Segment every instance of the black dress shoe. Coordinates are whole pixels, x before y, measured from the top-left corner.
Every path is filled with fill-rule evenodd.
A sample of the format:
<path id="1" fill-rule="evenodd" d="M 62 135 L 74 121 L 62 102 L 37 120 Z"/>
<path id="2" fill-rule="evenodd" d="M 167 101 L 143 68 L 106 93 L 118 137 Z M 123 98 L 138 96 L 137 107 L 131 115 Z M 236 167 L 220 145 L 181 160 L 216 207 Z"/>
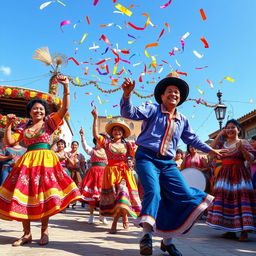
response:
<path id="1" fill-rule="evenodd" d="M 182 256 L 182 253 L 179 251 L 177 249 L 174 244 L 166 245 L 165 246 L 162 239 L 161 244 L 161 245 L 160 249 L 165 252 L 167 251 L 170 254 L 168 255 L 175 256 Z"/>
<path id="2" fill-rule="evenodd" d="M 152 239 L 150 235 L 149 234 L 145 234 L 140 241 L 140 254 L 143 255 L 152 255 Z"/>

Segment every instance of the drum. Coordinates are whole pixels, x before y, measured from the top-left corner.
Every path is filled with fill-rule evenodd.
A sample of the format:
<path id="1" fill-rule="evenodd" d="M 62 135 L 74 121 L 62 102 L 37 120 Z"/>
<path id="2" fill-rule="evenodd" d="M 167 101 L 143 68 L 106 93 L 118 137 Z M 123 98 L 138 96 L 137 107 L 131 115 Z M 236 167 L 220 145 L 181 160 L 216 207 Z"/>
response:
<path id="1" fill-rule="evenodd" d="M 181 171 L 187 183 L 190 187 L 193 187 L 206 192 L 209 193 L 210 188 L 210 184 L 209 177 L 201 171 L 195 168 L 187 168 Z"/>

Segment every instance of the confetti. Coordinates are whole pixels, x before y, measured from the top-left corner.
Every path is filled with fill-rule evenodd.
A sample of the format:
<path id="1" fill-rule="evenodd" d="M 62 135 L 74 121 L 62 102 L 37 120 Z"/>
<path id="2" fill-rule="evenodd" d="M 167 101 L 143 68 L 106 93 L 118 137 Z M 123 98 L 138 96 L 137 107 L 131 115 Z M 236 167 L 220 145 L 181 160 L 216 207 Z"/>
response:
<path id="1" fill-rule="evenodd" d="M 99 25 L 99 27 L 109 27 L 114 25 L 114 23 L 108 23 L 110 24 L 103 25 Z"/>
<path id="2" fill-rule="evenodd" d="M 204 11 L 201 7 L 200 11 L 200 15 L 201 13 L 202 20 L 206 20 L 206 16 Z"/>
<path id="3" fill-rule="evenodd" d="M 176 64 L 180 67 L 181 66 L 177 60 L 175 59 Z"/>
<path id="4" fill-rule="evenodd" d="M 65 20 L 60 23 L 60 28 L 62 31 L 63 32 L 64 32 L 62 28 L 64 25 L 67 25 L 71 23 L 71 21 L 69 20 Z"/>
<path id="5" fill-rule="evenodd" d="M 168 23 L 165 23 L 165 26 L 167 27 L 169 34 L 170 32 L 170 27 Z"/>
<path id="6" fill-rule="evenodd" d="M 82 44 L 87 36 L 88 36 L 88 33 L 85 33 L 82 38 L 78 43 L 78 44 Z"/>
<path id="7" fill-rule="evenodd" d="M 133 13 L 131 12 L 133 11 L 131 11 L 120 4 L 116 4 L 115 7 L 117 9 L 123 13 L 130 17 Z"/>
<path id="8" fill-rule="evenodd" d="M 95 50 L 99 48 L 100 48 L 97 44 L 96 46 L 94 42 L 93 45 L 94 46 L 87 48 L 90 50 Z"/>
<path id="9" fill-rule="evenodd" d="M 75 80 L 79 85 L 83 84 L 80 82 L 79 77 L 76 77 Z"/>
<path id="10" fill-rule="evenodd" d="M 196 57 L 199 58 L 203 58 L 204 55 L 199 54 L 195 49 L 193 52 Z"/>
<path id="11" fill-rule="evenodd" d="M 133 28 L 137 30 L 143 30 L 146 28 L 144 27 L 138 27 L 133 24 L 130 22 L 126 23 Z"/>
<path id="12" fill-rule="evenodd" d="M 236 81 L 232 78 L 227 76 L 228 77 L 225 77 L 223 78 L 229 81 L 232 82 Z"/>
<path id="13" fill-rule="evenodd" d="M 53 3 L 53 1 L 49 1 L 47 2 L 46 2 L 40 5 L 39 9 L 40 7 L 40 11 L 41 10 L 48 6 L 49 4 Z"/>
<path id="14" fill-rule="evenodd" d="M 80 65 L 73 57 L 69 57 L 71 58 L 68 58 L 68 60 L 73 60 L 73 61 L 76 65 Z"/>
<path id="15" fill-rule="evenodd" d="M 208 84 L 209 84 L 211 88 L 215 88 L 214 87 L 213 83 L 209 80 L 208 79 L 206 80 Z"/>
<path id="16" fill-rule="evenodd" d="M 204 44 L 204 48 L 209 48 L 209 47 L 208 43 L 204 37 L 201 37 L 200 39 Z"/>
<path id="17" fill-rule="evenodd" d="M 111 46 L 112 45 L 108 39 L 107 40 L 106 36 L 102 34 L 99 40 L 102 40 L 107 44 Z"/>
<path id="18" fill-rule="evenodd" d="M 194 68 L 199 70 L 200 69 L 208 68 L 208 66 L 204 66 L 202 67 L 198 67 Z"/>
<path id="19" fill-rule="evenodd" d="M 89 26 L 90 24 L 90 20 L 88 16 L 86 16 L 86 19 Z"/>
<path id="20" fill-rule="evenodd" d="M 162 30 L 157 40 L 158 42 L 159 40 L 163 35 L 165 31 L 165 29 L 162 29 Z"/>
<path id="21" fill-rule="evenodd" d="M 94 0 L 93 5 L 96 6 L 97 5 L 99 0 Z"/>
<path id="22" fill-rule="evenodd" d="M 159 7 L 162 8 L 162 9 L 167 7 L 171 4 L 172 0 L 169 0 L 167 3 L 162 6 Z"/>
<path id="23" fill-rule="evenodd" d="M 57 0 L 57 2 L 64 6 L 65 6 L 67 5 L 59 0 Z"/>
<path id="24" fill-rule="evenodd" d="M 150 47 L 154 47 L 158 46 L 158 43 L 150 43 L 152 44 L 147 44 L 145 47 L 144 51 L 145 55 L 149 58 L 151 57 L 146 50 L 146 49 Z"/>
<path id="25" fill-rule="evenodd" d="M 204 91 L 200 90 L 198 86 L 196 86 L 197 89 L 200 94 L 204 95 Z"/>

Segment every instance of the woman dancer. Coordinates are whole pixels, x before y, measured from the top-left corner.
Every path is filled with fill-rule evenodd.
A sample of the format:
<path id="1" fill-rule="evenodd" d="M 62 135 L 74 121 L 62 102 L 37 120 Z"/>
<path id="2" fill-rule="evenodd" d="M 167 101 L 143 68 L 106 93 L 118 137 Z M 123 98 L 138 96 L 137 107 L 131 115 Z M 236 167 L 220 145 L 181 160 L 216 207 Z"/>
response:
<path id="1" fill-rule="evenodd" d="M 50 148 L 50 136 L 63 122 L 62 120 L 68 109 L 69 105 L 69 82 L 67 77 L 60 75 L 56 77 L 57 81 L 64 86 L 63 101 L 62 106 L 57 113 L 48 114 L 48 103 L 39 99 L 34 99 L 27 104 L 27 113 L 31 120 L 27 123 L 19 127 L 13 135 L 11 132 L 11 127 L 17 117 L 13 114 L 7 115 L 7 123 L 4 136 L 6 141 L 9 145 L 13 145 L 18 141 L 23 140 L 27 147 L 27 151 L 15 164 L 10 174 L 0 188 L 0 217 L 9 220 L 16 220 L 22 222 L 24 232 L 23 236 L 13 243 L 13 246 L 20 246 L 24 244 L 32 242 L 32 236 L 30 226 L 30 221 L 35 220 L 41 220 L 42 224 L 41 229 L 41 238 L 38 244 L 45 245 L 49 242 L 48 233 L 48 223 L 49 217 L 63 210 L 72 201 L 80 198 L 80 193 L 74 182 L 69 178 L 63 170 L 56 154 Z"/>
<path id="2" fill-rule="evenodd" d="M 68 159 L 69 161 L 67 166 L 70 172 L 71 176 L 71 177 L 79 189 L 81 188 L 82 178 L 84 174 L 85 176 L 86 171 L 85 166 L 85 159 L 83 155 L 84 154 L 78 153 L 79 144 L 77 141 L 73 141 L 71 144 L 71 151 L 66 155 L 68 155 Z M 73 202 L 72 206 L 72 210 L 76 208 L 76 202 Z"/>
<path id="3" fill-rule="evenodd" d="M 70 172 L 67 167 L 67 165 L 70 161 L 70 157 L 69 159 L 67 152 L 64 151 L 65 147 L 66 149 L 66 144 L 65 140 L 61 139 L 57 141 L 56 146 L 57 144 L 57 148 L 56 155 L 57 155 L 62 166 L 64 170 L 68 175 L 69 176 L 70 176 Z"/>
<path id="4" fill-rule="evenodd" d="M 84 150 L 87 154 L 91 156 L 90 162 L 91 166 L 87 172 L 82 182 L 81 189 L 82 198 L 85 202 L 89 204 L 89 208 L 90 216 L 88 220 L 90 224 L 94 222 L 94 208 L 99 205 L 100 196 L 102 183 L 103 179 L 104 170 L 107 164 L 107 157 L 104 149 L 99 146 L 95 139 L 93 139 L 95 146 L 94 148 L 90 147 L 86 142 L 83 129 L 81 127 L 80 131 L 82 146 Z M 100 215 L 100 221 L 107 225 L 107 219 Z"/>
<path id="5" fill-rule="evenodd" d="M 256 196 L 254 192 L 250 175 L 245 167 L 244 162 L 245 160 L 249 161 L 254 159 L 254 156 L 250 153 L 253 149 L 246 140 L 241 140 L 238 136 L 241 130 L 241 126 L 237 120 L 231 119 L 226 124 L 225 129 L 221 131 L 213 142 L 212 147 L 225 149 L 226 151 L 222 156 L 222 165 L 217 175 L 215 184 L 214 185 L 213 194 L 215 197 L 213 205 L 209 208 L 206 223 L 212 227 L 228 231 L 221 236 L 224 238 L 236 239 L 236 232 L 241 232 L 239 241 L 248 241 L 248 230 L 256 230 Z"/>
<path id="6" fill-rule="evenodd" d="M 99 135 L 97 126 L 98 116 L 96 108 L 93 108 L 92 114 L 94 118 L 93 127 L 93 136 L 101 146 L 105 149 L 108 160 L 108 164 L 105 169 L 101 192 L 100 207 L 100 213 L 105 216 L 115 217 L 114 218 L 110 231 L 111 234 L 115 234 L 119 217 L 122 216 L 123 226 L 126 230 L 129 227 L 128 214 L 136 219 L 140 212 L 141 206 L 138 190 L 134 176 L 132 172 L 127 165 L 127 157 L 133 155 L 133 149 L 131 144 L 123 139 L 129 137 L 130 133 L 130 130 L 127 124 L 122 120 L 115 120 L 108 123 L 105 127 L 105 129 L 110 138 Z"/>

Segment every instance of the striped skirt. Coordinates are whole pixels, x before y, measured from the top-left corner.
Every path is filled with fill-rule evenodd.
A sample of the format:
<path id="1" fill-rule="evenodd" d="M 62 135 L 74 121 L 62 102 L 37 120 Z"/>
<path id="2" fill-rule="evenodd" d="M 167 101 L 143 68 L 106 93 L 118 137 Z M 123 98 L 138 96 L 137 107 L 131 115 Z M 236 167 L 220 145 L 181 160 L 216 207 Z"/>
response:
<path id="1" fill-rule="evenodd" d="M 256 196 L 249 173 L 245 167 L 242 161 L 222 161 L 222 167 L 217 176 L 215 184 L 213 194 L 215 197 L 214 203 L 209 209 L 206 223 L 214 228 L 221 229 L 232 232 L 235 232 L 247 230 L 256 230 Z"/>
<path id="2" fill-rule="evenodd" d="M 140 213 L 141 208 L 141 204 L 138 192 L 136 181 L 132 172 L 128 167 L 123 161 L 109 161 L 109 163 L 106 167 L 104 171 L 103 183 L 102 183 L 100 203 L 100 213 L 105 216 L 114 217 L 118 213 L 120 209 L 125 209 L 131 217 L 136 218 Z"/>
<path id="3" fill-rule="evenodd" d="M 44 149 L 38 149 L 36 150 L 27 151 L 17 162 L 3 184 L 0 188 L 0 218 L 10 220 L 16 220 L 20 221 L 25 220 L 39 220 L 53 215 L 66 208 L 71 201 L 81 198 L 80 193 L 76 185 L 67 174 L 66 174 L 61 165 L 56 154 L 52 150 Z"/>

